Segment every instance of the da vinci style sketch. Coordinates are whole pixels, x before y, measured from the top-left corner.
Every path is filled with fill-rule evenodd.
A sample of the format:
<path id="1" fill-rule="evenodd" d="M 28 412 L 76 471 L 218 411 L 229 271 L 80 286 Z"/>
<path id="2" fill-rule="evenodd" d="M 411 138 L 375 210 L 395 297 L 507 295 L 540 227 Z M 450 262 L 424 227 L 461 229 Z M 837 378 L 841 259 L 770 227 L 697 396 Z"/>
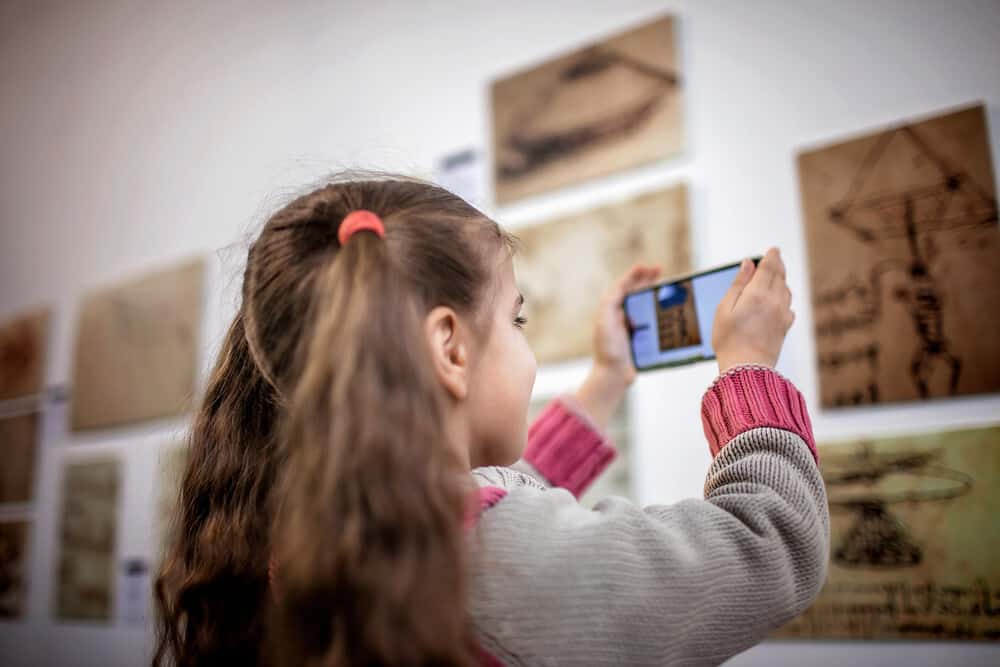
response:
<path id="1" fill-rule="evenodd" d="M 496 199 L 500 204 L 675 155 L 681 151 L 683 131 L 681 86 L 674 43 L 674 20 L 664 17 L 493 83 L 492 96 Z"/>
<path id="2" fill-rule="evenodd" d="M 34 500 L 34 481 L 39 435 L 39 412 L 24 414 L 0 419 L 0 503 L 25 503 Z"/>
<path id="3" fill-rule="evenodd" d="M 44 380 L 44 355 L 49 316 L 48 310 L 37 310 L 0 323 L 0 400 L 4 400 L 36 394 L 42 391 Z"/>
<path id="4" fill-rule="evenodd" d="M 526 300 L 525 311 L 529 321 L 525 334 L 540 364 L 587 356 L 591 353 L 593 324 L 599 302 L 604 292 L 636 262 L 662 265 L 666 276 L 688 272 L 691 264 L 686 189 L 682 184 L 667 189 L 641 195 L 631 199 L 548 222 L 514 230 L 521 246 L 514 259 L 517 283 Z"/>
<path id="5" fill-rule="evenodd" d="M 994 176 L 983 106 L 973 107 L 800 154 L 798 164 L 807 242 L 822 406 L 830 408 L 1000 391 L 1000 351 L 995 335 L 1000 326 L 1000 244 Z"/>
<path id="6" fill-rule="evenodd" d="M 79 317 L 75 356 L 71 423 L 74 430 L 106 427 L 153 418 L 181 414 L 189 408 L 195 388 L 198 338 L 200 327 L 204 262 L 195 261 L 127 284 L 93 293 L 84 300 Z"/>
<path id="7" fill-rule="evenodd" d="M 17 619 L 25 614 L 27 586 L 27 577 L 29 561 L 27 547 L 28 549 L 29 522 L 23 521 L 0 521 L 0 619 Z"/>
<path id="8" fill-rule="evenodd" d="M 55 616 L 61 619 L 92 620 L 107 620 L 111 617 L 120 478 L 119 462 L 111 459 L 72 463 L 65 466 L 62 488 L 62 508 L 59 532 L 59 555 L 55 604 Z"/>
<path id="9" fill-rule="evenodd" d="M 831 514 L 831 550 L 828 579 L 813 607 L 776 633 L 778 637 L 844 639 L 947 639 L 1000 640 L 1000 533 L 996 529 L 996 518 L 1000 512 L 1000 426 L 869 440 L 820 446 L 820 466 L 828 492 Z"/>

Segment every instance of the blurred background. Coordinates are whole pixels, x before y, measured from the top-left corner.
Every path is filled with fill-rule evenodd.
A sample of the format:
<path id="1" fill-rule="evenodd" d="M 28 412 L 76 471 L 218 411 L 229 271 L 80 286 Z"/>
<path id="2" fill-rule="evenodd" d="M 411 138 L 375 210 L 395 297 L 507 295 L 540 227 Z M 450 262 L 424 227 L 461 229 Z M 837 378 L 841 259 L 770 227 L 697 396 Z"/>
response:
<path id="1" fill-rule="evenodd" d="M 438 179 L 525 237 L 530 251 L 518 269 L 541 367 L 535 387 L 535 404 L 574 388 L 585 377 L 590 361 L 573 340 L 590 329 L 588 306 L 619 263 L 642 256 L 683 273 L 762 253 L 769 245 L 782 248 L 797 314 L 778 368 L 802 388 L 819 443 L 843 444 L 830 460 L 939 485 L 877 482 L 861 490 L 906 526 L 896 545 L 920 550 L 920 564 L 890 561 L 859 564 L 869 588 L 852 598 L 855 609 L 819 614 L 732 660 L 733 665 L 866 665 L 1000 664 L 1000 573 L 992 562 L 998 547 L 1000 420 L 995 156 L 1000 155 L 1000 4 L 996 0 L 534 2 L 0 2 L 0 665 L 136 665 L 148 662 L 152 642 L 149 590 L 191 400 L 195 401 L 227 324 L 235 313 L 247 240 L 273 209 L 333 171 L 360 166 Z M 858 373 L 881 378 L 841 391 L 823 374 L 851 362 L 848 350 L 825 349 L 822 324 L 850 320 L 850 301 L 826 319 L 817 315 L 816 293 L 835 294 L 848 274 L 837 273 L 860 253 L 874 267 L 895 239 L 866 254 L 826 241 L 821 226 L 834 201 L 871 201 L 890 190 L 940 205 L 938 218 L 916 215 L 922 232 L 906 262 L 933 266 L 935 303 L 927 312 L 928 286 L 899 279 L 887 288 L 899 305 L 896 330 L 875 330 L 883 365 L 861 361 Z M 710 458 L 700 420 L 700 396 L 718 371 L 712 362 L 640 374 L 612 428 L 625 454 L 586 502 L 612 492 L 646 505 L 700 496 Z M 911 368 L 913 323 L 944 321 L 965 374 L 980 381 L 957 390 L 935 374 L 922 392 Z M 903 204 L 864 210 L 850 220 L 904 230 Z M 856 174 L 883 150 L 891 163 L 873 187 Z M 546 140 L 585 139 L 550 160 Z M 905 363 L 893 375 L 893 345 L 906 346 Z M 947 280 L 973 266 L 953 295 Z M 568 291 L 562 269 L 579 264 Z"/>

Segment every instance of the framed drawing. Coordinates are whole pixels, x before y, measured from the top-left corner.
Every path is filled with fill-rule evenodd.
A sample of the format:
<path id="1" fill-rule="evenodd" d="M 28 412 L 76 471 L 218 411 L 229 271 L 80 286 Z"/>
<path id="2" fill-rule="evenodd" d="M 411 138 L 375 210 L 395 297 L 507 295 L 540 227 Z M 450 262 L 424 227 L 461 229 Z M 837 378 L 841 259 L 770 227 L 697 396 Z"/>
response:
<path id="1" fill-rule="evenodd" d="M 62 485 L 62 508 L 59 527 L 59 557 L 56 581 L 55 616 L 63 620 L 110 620 L 112 609 L 120 481 L 120 466 L 117 460 L 101 460 L 66 464 Z"/>
<path id="2" fill-rule="evenodd" d="M 34 492 L 34 481 L 39 432 L 39 413 L 31 413 L 0 419 L 0 459 L 3 463 L 0 467 L 0 503 L 25 503 L 33 500 Z"/>
<path id="3" fill-rule="evenodd" d="M 203 262 L 197 261 L 120 286 L 93 293 L 84 300 L 79 317 L 74 364 L 71 421 L 72 430 L 107 427 L 153 418 L 182 414 L 190 408 L 195 388 L 202 299 Z"/>
<path id="4" fill-rule="evenodd" d="M 491 93 L 496 201 L 500 204 L 679 154 L 683 146 L 683 103 L 674 32 L 674 21 L 669 15 L 494 82 Z"/>
<path id="5" fill-rule="evenodd" d="M 25 521 L 6 521 L 0 521 L 0 619 L 17 619 L 24 615 L 26 607 L 26 584 L 29 563 L 28 546 L 29 524 Z"/>
<path id="6" fill-rule="evenodd" d="M 827 486 L 831 515 L 831 552 L 828 579 L 813 607 L 776 633 L 777 637 L 821 639 L 941 639 L 1000 640 L 1000 543 L 996 517 L 1000 511 L 1000 426 L 900 437 L 879 438 L 820 446 L 821 469 Z"/>
<path id="7" fill-rule="evenodd" d="M 525 310 L 530 320 L 525 332 L 540 364 L 587 356 L 591 353 L 593 324 L 600 300 L 606 290 L 636 262 L 663 265 L 665 276 L 691 271 L 690 233 L 688 224 L 686 187 L 681 184 L 667 189 L 645 194 L 623 202 L 594 209 L 548 222 L 514 230 L 521 245 L 514 259 L 517 282 L 526 300 Z"/>
<path id="8" fill-rule="evenodd" d="M 0 323 L 0 401 L 40 393 L 44 383 L 44 360 L 49 318 L 49 311 L 40 309 Z"/>
<path id="9" fill-rule="evenodd" d="M 1000 323 L 1000 232 L 990 146 L 983 106 L 976 106 L 800 154 L 798 165 L 808 251 L 821 400 L 824 408 L 905 401 L 1000 391 L 1000 348 L 995 342 Z"/>

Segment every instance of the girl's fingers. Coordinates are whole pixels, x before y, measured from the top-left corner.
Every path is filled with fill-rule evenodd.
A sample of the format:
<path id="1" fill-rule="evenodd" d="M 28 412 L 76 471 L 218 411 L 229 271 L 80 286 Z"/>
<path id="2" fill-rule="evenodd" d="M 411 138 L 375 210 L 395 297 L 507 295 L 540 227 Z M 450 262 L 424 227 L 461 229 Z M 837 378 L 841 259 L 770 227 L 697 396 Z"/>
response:
<path id="1" fill-rule="evenodd" d="M 643 286 L 652 281 L 658 276 L 661 270 L 660 266 L 636 264 L 620 279 L 618 285 L 622 294 L 638 289 Z"/>
<path id="2" fill-rule="evenodd" d="M 776 248 L 771 248 L 774 252 L 774 274 L 771 280 L 771 285 L 772 287 L 780 283 L 784 283 L 786 279 L 786 268 L 783 259 L 780 254 L 780 250 Z"/>
<path id="3" fill-rule="evenodd" d="M 731 311 L 749 284 L 754 278 L 757 272 L 751 259 L 744 259 L 741 263 L 739 271 L 733 283 L 721 301 L 723 311 L 727 312 Z"/>
<path id="4" fill-rule="evenodd" d="M 765 254 L 757 266 L 758 271 L 754 281 L 762 281 L 762 287 L 768 288 L 772 287 L 775 281 L 783 270 L 783 265 L 780 266 L 780 256 L 777 249 L 772 246 Z"/>

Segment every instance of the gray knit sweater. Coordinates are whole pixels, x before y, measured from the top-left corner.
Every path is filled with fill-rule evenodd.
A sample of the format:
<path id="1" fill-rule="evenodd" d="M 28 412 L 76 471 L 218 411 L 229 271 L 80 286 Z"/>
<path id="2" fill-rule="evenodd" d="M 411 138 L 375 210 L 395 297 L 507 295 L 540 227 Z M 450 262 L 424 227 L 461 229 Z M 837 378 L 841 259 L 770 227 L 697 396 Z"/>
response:
<path id="1" fill-rule="evenodd" d="M 745 367 L 720 377 L 704 397 L 702 418 L 714 459 L 707 473 L 703 498 L 641 508 L 621 498 L 606 498 L 591 510 L 577 503 L 577 496 L 615 455 L 609 443 L 568 399 L 554 401 L 531 428 L 525 458 L 510 468 L 478 468 L 473 473 L 486 499 L 471 538 L 473 553 L 470 608 L 482 648 L 505 665 L 716 665 L 760 641 L 771 631 L 800 613 L 814 600 L 825 578 L 829 537 L 827 501 L 804 402 L 792 384 L 771 370 Z"/>

